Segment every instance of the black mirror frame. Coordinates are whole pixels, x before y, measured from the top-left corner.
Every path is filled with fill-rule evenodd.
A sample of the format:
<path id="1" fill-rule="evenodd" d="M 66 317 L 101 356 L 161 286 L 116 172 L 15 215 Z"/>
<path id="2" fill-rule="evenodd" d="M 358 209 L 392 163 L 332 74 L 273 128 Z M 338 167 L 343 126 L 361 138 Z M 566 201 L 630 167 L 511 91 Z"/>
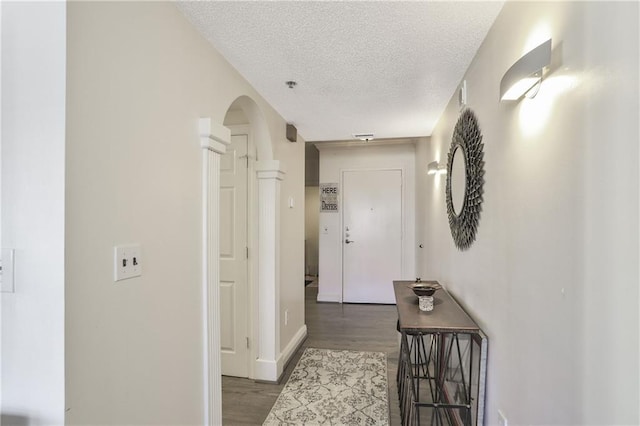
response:
<path id="1" fill-rule="evenodd" d="M 455 126 L 448 155 L 446 191 L 446 201 L 448 218 L 451 232 L 456 247 L 462 250 L 468 249 L 475 240 L 483 201 L 484 167 L 482 135 L 475 114 L 469 109 L 465 109 L 461 114 Z M 463 150 L 466 176 L 464 201 L 459 214 L 455 213 L 452 200 L 451 186 L 454 152 L 459 148 Z"/>

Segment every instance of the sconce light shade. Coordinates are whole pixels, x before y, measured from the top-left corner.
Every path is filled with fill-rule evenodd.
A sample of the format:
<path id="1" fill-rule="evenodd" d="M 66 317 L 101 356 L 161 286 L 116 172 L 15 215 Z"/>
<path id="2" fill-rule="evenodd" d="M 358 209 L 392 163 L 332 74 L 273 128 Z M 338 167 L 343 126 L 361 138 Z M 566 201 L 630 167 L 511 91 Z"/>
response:
<path id="1" fill-rule="evenodd" d="M 438 162 L 436 161 L 432 161 L 434 162 L 429 163 L 427 167 L 427 174 L 436 174 L 438 169 Z"/>
<path id="2" fill-rule="evenodd" d="M 518 61 L 514 63 L 504 75 L 500 84 L 500 100 L 518 100 L 536 85 L 541 82 L 544 67 L 550 65 L 551 55 L 551 38 L 523 56 Z"/>
<path id="3" fill-rule="evenodd" d="M 427 174 L 431 175 L 436 174 L 446 174 L 447 172 L 445 165 L 441 167 L 437 161 L 432 161 L 434 162 L 429 163 L 427 167 Z"/>

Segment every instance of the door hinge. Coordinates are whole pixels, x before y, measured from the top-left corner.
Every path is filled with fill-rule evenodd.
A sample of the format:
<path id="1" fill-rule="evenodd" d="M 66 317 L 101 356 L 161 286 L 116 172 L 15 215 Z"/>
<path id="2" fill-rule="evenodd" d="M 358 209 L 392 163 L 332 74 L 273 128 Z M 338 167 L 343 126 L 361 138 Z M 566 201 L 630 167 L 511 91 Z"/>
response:
<path id="1" fill-rule="evenodd" d="M 249 337 L 246 337 L 246 346 L 248 350 L 250 348 L 250 344 Z"/>
<path id="2" fill-rule="evenodd" d="M 249 257 L 249 249 L 250 248 L 246 247 L 246 259 L 250 258 Z"/>

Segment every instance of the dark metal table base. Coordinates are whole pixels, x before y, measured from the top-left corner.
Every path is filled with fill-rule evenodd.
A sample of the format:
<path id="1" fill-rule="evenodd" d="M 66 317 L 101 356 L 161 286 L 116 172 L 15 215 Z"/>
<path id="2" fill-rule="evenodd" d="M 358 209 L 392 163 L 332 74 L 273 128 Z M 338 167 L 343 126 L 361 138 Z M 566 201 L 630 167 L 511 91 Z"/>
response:
<path id="1" fill-rule="evenodd" d="M 413 333 L 401 332 L 401 348 L 397 373 L 397 379 L 402 425 L 474 425 L 477 421 L 473 408 L 478 386 L 479 351 L 482 347 L 482 336 L 476 333 L 439 332 L 431 333 Z"/>

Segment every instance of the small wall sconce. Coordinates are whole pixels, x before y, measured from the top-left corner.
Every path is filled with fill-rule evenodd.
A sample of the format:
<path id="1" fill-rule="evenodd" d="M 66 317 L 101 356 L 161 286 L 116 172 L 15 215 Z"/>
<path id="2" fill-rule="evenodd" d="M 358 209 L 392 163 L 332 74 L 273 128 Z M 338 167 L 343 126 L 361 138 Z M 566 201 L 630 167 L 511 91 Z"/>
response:
<path id="1" fill-rule="evenodd" d="M 458 100 L 459 110 L 461 111 L 466 107 L 467 103 L 467 87 L 466 80 L 463 80 L 458 90 Z"/>
<path id="2" fill-rule="evenodd" d="M 544 67 L 546 67 L 550 64 L 551 56 L 551 38 L 523 56 L 511 66 L 504 75 L 500 84 L 500 101 L 513 100 L 518 100 L 525 94 L 531 98 L 535 97 L 542 81 Z"/>
<path id="3" fill-rule="evenodd" d="M 440 166 L 438 162 L 436 161 L 432 161 L 434 162 L 429 163 L 427 167 L 427 174 L 431 175 L 436 174 L 446 174 L 447 172 L 446 166 Z"/>

